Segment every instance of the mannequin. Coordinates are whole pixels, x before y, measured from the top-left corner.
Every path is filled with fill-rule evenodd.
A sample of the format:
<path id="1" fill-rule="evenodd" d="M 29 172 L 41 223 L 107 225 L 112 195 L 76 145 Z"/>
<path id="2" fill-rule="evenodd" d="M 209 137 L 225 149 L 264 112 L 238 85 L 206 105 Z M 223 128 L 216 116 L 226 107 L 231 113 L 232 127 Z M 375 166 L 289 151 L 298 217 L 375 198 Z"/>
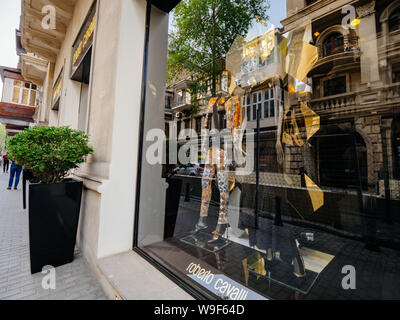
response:
<path id="1" fill-rule="evenodd" d="M 196 231 L 206 230 L 208 227 L 206 220 L 208 216 L 209 205 L 212 193 L 212 180 L 216 174 L 217 182 L 220 194 L 220 201 L 219 216 L 217 226 L 213 233 L 213 237 L 208 244 L 215 244 L 219 241 L 223 240 L 222 237 L 228 227 L 227 216 L 227 204 L 229 197 L 229 192 L 233 189 L 233 185 L 230 186 L 229 179 L 229 167 L 232 163 L 232 159 L 228 159 L 227 152 L 221 148 L 211 146 L 207 151 L 203 143 L 203 150 L 207 155 L 205 167 L 202 180 L 202 198 L 200 214 L 200 218 L 195 227 Z M 223 105 L 226 113 L 227 127 L 231 129 L 232 140 L 235 150 L 242 150 L 241 145 L 241 132 L 243 129 L 243 120 L 241 104 L 240 102 L 244 91 L 237 87 L 232 93 L 234 94 L 227 100 L 224 98 L 211 98 L 207 107 L 203 128 L 207 130 L 208 124 L 208 114 L 212 113 L 214 108 L 219 105 Z"/>

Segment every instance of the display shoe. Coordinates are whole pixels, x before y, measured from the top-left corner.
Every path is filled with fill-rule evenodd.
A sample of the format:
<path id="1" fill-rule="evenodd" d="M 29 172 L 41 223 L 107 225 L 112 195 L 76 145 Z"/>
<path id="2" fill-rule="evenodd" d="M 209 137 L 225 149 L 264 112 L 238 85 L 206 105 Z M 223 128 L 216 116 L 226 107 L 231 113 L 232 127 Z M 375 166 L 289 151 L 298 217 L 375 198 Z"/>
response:
<path id="1" fill-rule="evenodd" d="M 193 244 L 198 247 L 203 248 L 204 248 L 206 244 L 202 241 L 199 240 L 196 235 L 197 235 L 197 232 L 196 232 L 192 234 L 191 233 L 190 237 L 193 241 Z"/>
<path id="2" fill-rule="evenodd" d="M 293 263 L 294 271 L 293 270 L 294 275 L 298 278 L 301 278 L 306 276 L 306 272 L 305 270 L 303 258 L 299 256 L 300 257 L 296 257 L 293 259 Z"/>
<path id="3" fill-rule="evenodd" d="M 207 226 L 206 221 L 207 217 L 200 217 L 200 218 L 196 225 L 195 226 L 195 231 L 199 231 L 204 230 L 208 228 L 208 224 Z"/>
<path id="4" fill-rule="evenodd" d="M 217 244 L 221 242 L 222 241 L 227 241 L 223 238 L 222 238 L 224 234 L 228 227 L 228 226 L 227 222 L 226 224 L 218 224 L 216 229 L 213 233 L 214 236 L 213 237 L 208 243 L 211 245 Z"/>

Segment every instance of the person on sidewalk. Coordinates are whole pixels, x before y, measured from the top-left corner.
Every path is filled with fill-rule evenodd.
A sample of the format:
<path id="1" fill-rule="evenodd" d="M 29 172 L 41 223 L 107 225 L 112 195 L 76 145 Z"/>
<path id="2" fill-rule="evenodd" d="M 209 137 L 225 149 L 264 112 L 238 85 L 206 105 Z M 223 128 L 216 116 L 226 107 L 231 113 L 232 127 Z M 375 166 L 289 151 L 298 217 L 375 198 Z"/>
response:
<path id="1" fill-rule="evenodd" d="M 14 183 L 14 190 L 18 190 L 18 186 L 20 179 L 21 173 L 23 168 L 14 161 L 12 161 L 12 163 L 10 171 L 10 175 L 9 184 L 7 189 L 10 190 L 12 189 L 13 181 Z M 15 182 L 14 180 L 15 177 Z"/>
<path id="2" fill-rule="evenodd" d="M 9 169 L 9 162 L 8 153 L 4 155 L 3 156 L 3 173 L 8 173 Z"/>

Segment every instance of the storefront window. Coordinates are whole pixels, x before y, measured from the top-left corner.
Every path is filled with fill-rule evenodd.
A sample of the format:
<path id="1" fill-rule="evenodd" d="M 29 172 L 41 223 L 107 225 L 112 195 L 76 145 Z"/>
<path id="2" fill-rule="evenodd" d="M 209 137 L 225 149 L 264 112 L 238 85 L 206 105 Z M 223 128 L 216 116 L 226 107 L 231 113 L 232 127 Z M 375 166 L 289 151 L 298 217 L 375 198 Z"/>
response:
<path id="1" fill-rule="evenodd" d="M 368 14 L 361 16 L 359 26 L 349 27 L 347 39 L 361 39 L 348 44 L 340 33 L 319 40 L 314 31 L 337 30 L 341 27 L 342 6 L 321 8 L 321 17 L 294 17 L 287 26 L 285 5 L 273 7 L 282 13 L 282 28 L 275 27 L 268 19 L 272 14 L 267 1 L 220 1 L 188 0 L 180 3 L 170 16 L 168 54 L 160 68 L 167 65 L 168 81 L 158 79 L 161 86 L 171 89 L 179 106 L 172 108 L 175 121 L 169 121 L 169 140 L 163 135 L 165 95 L 153 86 L 156 80 L 149 80 L 145 114 L 138 217 L 137 247 L 176 278 L 184 286 L 208 298 L 236 300 L 261 299 L 400 299 L 400 226 L 399 133 L 398 86 L 393 81 L 393 67 L 397 60 L 382 55 L 400 53 L 400 45 L 383 41 L 384 36 L 377 28 L 380 16 L 386 9 L 387 1 L 376 2 Z M 192 83 L 189 89 L 197 99 L 184 105 L 180 84 L 189 77 Z M 354 45 L 361 48 L 327 59 L 320 57 L 322 44 L 325 56 L 345 51 L 344 46 Z M 369 7 L 356 10 L 365 13 Z M 386 44 L 390 50 L 382 50 Z"/>

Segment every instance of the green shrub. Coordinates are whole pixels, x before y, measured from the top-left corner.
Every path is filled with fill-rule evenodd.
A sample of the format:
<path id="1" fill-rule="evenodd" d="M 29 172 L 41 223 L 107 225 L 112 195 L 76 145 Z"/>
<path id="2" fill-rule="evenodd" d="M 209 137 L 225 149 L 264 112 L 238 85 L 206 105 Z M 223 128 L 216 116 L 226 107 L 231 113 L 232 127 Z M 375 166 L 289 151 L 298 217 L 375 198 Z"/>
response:
<path id="1" fill-rule="evenodd" d="M 9 140 L 7 144 L 7 148 L 10 154 L 11 158 L 15 160 L 17 164 L 33 170 L 34 175 L 44 183 L 58 183 L 62 182 L 70 170 L 78 167 L 78 165 L 84 162 L 84 157 L 93 152 L 92 147 L 88 145 L 88 136 L 83 132 L 74 130 L 68 127 L 32 127 L 18 134 Z"/>

